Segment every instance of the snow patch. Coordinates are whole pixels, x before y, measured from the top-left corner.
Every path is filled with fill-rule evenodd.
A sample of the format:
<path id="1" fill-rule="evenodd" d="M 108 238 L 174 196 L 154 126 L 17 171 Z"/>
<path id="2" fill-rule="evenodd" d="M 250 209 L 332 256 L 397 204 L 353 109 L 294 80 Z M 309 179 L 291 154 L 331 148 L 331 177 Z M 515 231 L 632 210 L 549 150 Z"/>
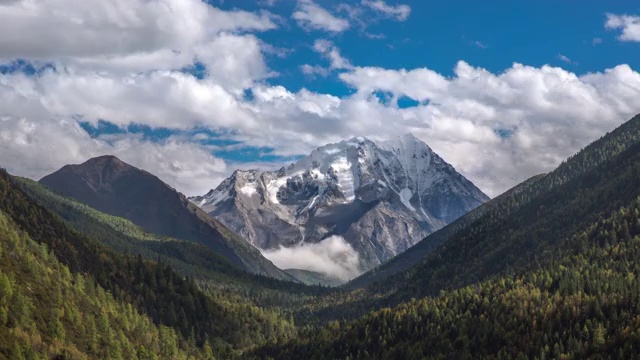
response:
<path id="1" fill-rule="evenodd" d="M 210 197 L 202 200 L 205 201 L 212 206 L 214 206 L 219 203 L 229 198 L 230 198 L 230 196 L 229 192 L 214 192 Z"/>
<path id="2" fill-rule="evenodd" d="M 415 210 L 410 203 L 410 199 L 412 198 L 413 194 L 410 189 L 406 188 L 405 188 L 400 191 L 399 195 L 402 203 L 408 208 L 413 211 L 415 211 Z"/>
<path id="3" fill-rule="evenodd" d="M 310 172 L 313 178 L 322 181 L 324 181 L 326 177 L 322 172 L 317 169 L 312 169 Z"/>
<path id="4" fill-rule="evenodd" d="M 297 172 L 286 176 L 277 178 L 267 183 L 266 187 L 268 199 L 274 204 L 279 204 L 277 197 L 277 193 L 280 189 L 282 187 L 286 185 L 288 179 L 298 176 L 302 174 L 302 172 Z"/>
<path id="5" fill-rule="evenodd" d="M 338 184 L 346 200 L 350 202 L 355 199 L 355 181 L 352 170 L 352 165 L 346 157 L 339 157 L 330 165 L 336 173 Z"/>
<path id="6" fill-rule="evenodd" d="M 324 149 L 324 152 L 329 155 L 333 155 L 338 153 L 342 151 L 341 149 L 336 147 L 337 148 L 328 148 Z"/>
<path id="7" fill-rule="evenodd" d="M 239 189 L 239 191 L 248 197 L 250 197 L 255 194 L 257 193 L 255 186 L 249 185 L 247 184 Z"/>

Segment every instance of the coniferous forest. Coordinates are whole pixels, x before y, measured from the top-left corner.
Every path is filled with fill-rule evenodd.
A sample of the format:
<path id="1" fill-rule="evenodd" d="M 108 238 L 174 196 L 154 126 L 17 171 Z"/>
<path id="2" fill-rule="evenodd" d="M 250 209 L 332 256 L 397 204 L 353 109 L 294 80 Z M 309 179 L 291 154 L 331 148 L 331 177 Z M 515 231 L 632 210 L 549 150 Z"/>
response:
<path id="1" fill-rule="evenodd" d="M 427 238 L 436 241 L 428 246 L 420 244 L 343 287 L 310 286 L 247 273 L 203 244 L 150 233 L 128 220 L 99 211 L 27 179 L 14 177 L 3 170 L 0 175 L 0 357 L 12 359 L 56 358 L 61 359 L 443 359 L 634 359 L 640 352 L 640 115 L 568 159 L 552 172 L 535 177 L 487 203 Z"/>

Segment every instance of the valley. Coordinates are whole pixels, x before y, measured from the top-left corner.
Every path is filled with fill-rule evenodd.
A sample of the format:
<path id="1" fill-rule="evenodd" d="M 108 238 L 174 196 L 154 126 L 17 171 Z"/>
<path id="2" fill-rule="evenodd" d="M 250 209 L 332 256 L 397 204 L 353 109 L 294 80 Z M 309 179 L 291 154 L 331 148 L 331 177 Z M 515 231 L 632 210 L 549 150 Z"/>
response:
<path id="1" fill-rule="evenodd" d="M 2 227 L 0 317 L 4 339 L 0 351 L 6 357 L 30 356 L 105 357 L 144 358 L 148 352 L 171 358 L 323 359 L 328 358 L 466 358 L 599 357 L 632 358 L 640 343 L 640 287 L 637 264 L 640 248 L 640 116 L 635 117 L 562 163 L 555 171 L 532 178 L 428 235 L 414 246 L 340 287 L 303 285 L 323 282 L 317 274 L 296 271 L 252 272 L 236 254 L 250 254 L 257 264 L 271 264 L 257 252 L 228 252 L 235 247 L 226 243 L 202 241 L 209 237 L 189 236 L 181 221 L 175 228 L 160 220 L 174 214 L 195 214 L 194 219 L 205 219 L 196 229 L 226 236 L 233 241 L 244 241 L 206 215 L 197 216 L 190 203 L 159 180 L 113 158 L 100 158 L 37 182 L 1 173 L 0 223 Z M 162 192 L 132 199 L 116 186 L 137 176 L 149 177 Z M 39 315 L 44 294 L 60 298 L 51 315 Z M 81 330 L 93 326 L 88 339 Z M 156 205 L 156 211 L 135 210 Z M 163 224 L 159 231 L 148 224 Z M 138 335 L 126 335 L 135 328 Z"/>
<path id="2" fill-rule="evenodd" d="M 212 1 L 205 0 L 0 0 L 0 360 L 640 360 L 640 35 L 640 10 L 637 1 L 305 0 Z"/>

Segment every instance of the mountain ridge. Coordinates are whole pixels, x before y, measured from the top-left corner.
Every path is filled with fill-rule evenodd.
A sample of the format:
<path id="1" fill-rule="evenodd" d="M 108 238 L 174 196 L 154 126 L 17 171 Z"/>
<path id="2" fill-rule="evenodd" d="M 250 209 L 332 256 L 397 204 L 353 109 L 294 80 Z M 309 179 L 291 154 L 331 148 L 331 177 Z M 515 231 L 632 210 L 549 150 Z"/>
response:
<path id="1" fill-rule="evenodd" d="M 192 241 L 206 245 L 227 259 L 233 264 L 241 269 L 254 273 L 292 281 L 292 278 L 263 257 L 258 251 L 219 222 L 211 217 L 194 205 L 183 195 L 151 173 L 132 166 L 111 155 L 108 155 L 90 159 L 81 164 L 64 166 L 59 170 L 42 178 L 39 182 L 52 189 L 106 213 L 127 218 L 147 231 L 180 239 Z"/>
<path id="2" fill-rule="evenodd" d="M 276 171 L 238 170 L 205 195 L 189 198 L 192 202 L 263 250 L 274 250 L 281 246 L 288 247 L 303 243 L 318 243 L 332 236 L 341 236 L 359 255 L 364 271 L 411 247 L 417 240 L 438 229 L 486 201 L 488 197 L 441 158 L 424 143 L 410 133 L 391 140 L 379 143 L 360 137 L 318 147 L 307 156 Z"/>
<path id="3" fill-rule="evenodd" d="M 479 207 L 461 218 L 456 222 L 428 236 L 437 244 L 441 244 L 456 236 L 456 232 L 461 229 L 471 233 L 473 223 L 484 216 L 499 218 L 507 218 L 519 210 L 533 199 L 593 170 L 633 147 L 640 139 L 640 114 L 633 117 L 615 129 L 607 133 L 564 161 L 555 169 L 549 173 L 538 175 L 517 185 L 503 194 Z M 402 276 L 402 272 L 417 264 L 435 248 L 429 247 L 427 242 L 421 241 L 409 250 L 370 272 L 363 274 L 345 286 L 352 289 L 369 285 L 375 282 L 385 282 L 386 277 L 395 275 Z"/>

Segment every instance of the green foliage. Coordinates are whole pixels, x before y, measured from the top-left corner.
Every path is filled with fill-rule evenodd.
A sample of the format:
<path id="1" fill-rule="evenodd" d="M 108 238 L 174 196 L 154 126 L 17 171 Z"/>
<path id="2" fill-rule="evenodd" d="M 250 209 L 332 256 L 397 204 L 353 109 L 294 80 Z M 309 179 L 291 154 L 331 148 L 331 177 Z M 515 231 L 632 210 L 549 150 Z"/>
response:
<path id="1" fill-rule="evenodd" d="M 277 338 L 287 339 L 296 331 L 288 318 L 280 316 L 281 312 L 265 310 L 246 302 L 222 294 L 218 296 L 204 293 L 192 278 L 184 278 L 172 270 L 168 264 L 120 254 L 87 236 L 71 229 L 61 220 L 36 203 L 12 182 L 11 177 L 3 171 L 0 176 L 0 209 L 12 217 L 14 221 L 36 241 L 51 249 L 52 255 L 68 267 L 71 274 L 87 274 L 96 280 L 97 285 L 107 290 L 119 301 L 132 304 L 135 309 L 151 318 L 154 322 L 175 329 L 186 339 L 193 334 L 196 345 L 202 345 L 208 340 L 218 355 L 228 357 L 240 350 Z M 51 324 L 45 333 L 62 338 L 66 335 L 56 323 L 60 313 L 56 310 L 48 315 Z M 114 354 L 121 351 L 113 347 Z M 99 330 L 102 324 L 98 321 L 97 326 Z"/>
<path id="2" fill-rule="evenodd" d="M 640 276 L 640 217 L 640 197 L 632 205 L 620 209 L 605 220 L 600 220 L 573 238 L 573 243 L 583 245 L 579 251 L 567 251 L 553 259 L 546 267 L 528 271 L 518 276 L 506 275 L 443 293 L 436 297 L 410 301 L 392 309 L 384 308 L 352 322 L 332 322 L 320 329 L 309 329 L 288 344 L 265 347 L 254 354 L 260 358 L 295 359 L 317 359 L 336 358 L 367 359 L 371 358 L 434 359 L 446 358 L 459 359 L 531 359 L 562 358 L 635 359 L 640 349 Z"/>
<path id="3" fill-rule="evenodd" d="M 633 201 L 640 193 L 640 143 L 625 145 L 626 150 L 611 158 L 608 162 L 590 167 L 580 175 L 535 196 L 531 195 L 534 191 L 525 189 L 518 196 L 531 199 L 522 203 L 515 211 L 503 212 L 490 211 L 480 219 L 457 233 L 446 243 L 428 256 L 408 273 L 400 286 L 391 285 L 398 290 L 392 297 L 392 301 L 435 294 L 442 289 L 452 289 L 489 278 L 498 274 L 518 272 L 533 266 L 540 266 L 574 249 L 573 237 L 612 211 Z M 556 172 L 547 175 L 554 179 L 565 172 L 561 166 Z M 544 180 L 540 180 L 532 186 L 537 186 Z M 567 167 L 574 163 L 568 162 Z"/>
<path id="4" fill-rule="evenodd" d="M 634 260 L 640 258 L 637 240 L 640 218 L 636 200 L 640 193 L 640 117 L 636 117 L 569 160 L 552 173 L 528 181 L 417 245 L 419 251 L 410 251 L 385 265 L 388 269 L 405 260 L 418 264 L 407 271 L 379 280 L 366 289 L 345 293 L 337 293 L 311 301 L 297 312 L 310 326 L 288 345 L 267 347 L 255 353 L 261 357 L 288 358 L 293 356 L 307 358 L 544 358 L 633 358 L 638 348 L 638 325 L 640 306 L 639 287 L 633 276 L 640 270 Z M 421 245 L 435 238 L 439 246 L 422 253 L 427 255 L 415 261 L 410 258 L 429 248 Z M 609 252 L 623 251 L 622 260 L 611 259 Z M 361 315 L 384 306 L 399 306 L 378 311 L 357 319 Z M 314 324 L 330 323 L 319 331 Z M 390 273 L 383 265 L 380 276 Z M 347 319 L 334 324 L 331 319 Z"/>
<path id="5" fill-rule="evenodd" d="M 530 223 L 536 223 L 539 216 L 545 216 L 549 213 L 547 207 L 575 195 L 565 196 L 564 190 L 575 191 L 589 191 L 589 186 L 581 186 L 580 179 L 602 166 L 610 165 L 611 160 L 626 152 L 640 141 L 640 114 L 611 132 L 607 134 L 564 162 L 551 173 L 534 177 L 517 186 L 498 197 L 486 203 L 449 225 L 429 236 L 399 256 L 371 272 L 364 275 L 347 285 L 348 288 L 362 287 L 374 283 L 393 286 L 402 281 L 402 277 L 385 279 L 391 275 L 403 272 L 425 260 L 426 256 L 435 251 L 440 254 L 434 256 L 447 260 L 449 256 L 441 254 L 445 247 L 440 245 L 447 243 L 465 243 L 461 250 L 468 251 L 476 239 L 489 236 L 494 229 L 511 231 L 522 223 L 523 216 L 527 216 L 524 221 Z M 509 241 L 495 241 L 500 246 L 509 246 Z M 482 254 L 469 253 L 474 258 L 487 258 Z M 570 220 L 579 221 L 581 217 L 569 215 Z M 607 206 L 607 201 L 601 201 L 603 206 Z M 561 230 L 565 228 L 562 224 L 558 227 Z M 449 248 L 453 253 L 458 250 Z M 536 250 L 535 246 L 528 250 Z M 380 291 L 390 290 L 388 287 Z M 554 201 L 556 196 L 559 201 Z"/>
<path id="6" fill-rule="evenodd" d="M 264 307 L 291 305 L 311 296 L 327 292 L 326 288 L 303 286 L 289 282 L 251 274 L 240 270 L 224 258 L 206 246 L 188 241 L 181 241 L 167 237 L 149 233 L 126 219 L 105 214 L 79 202 L 54 192 L 34 181 L 22 178 L 15 178 L 22 188 L 38 203 L 62 218 L 69 226 L 118 251 L 156 261 L 160 259 L 183 277 L 193 278 L 210 292 L 221 293 L 252 300 L 255 304 Z"/>
<path id="7" fill-rule="evenodd" d="M 173 358 L 186 359 L 190 353 L 198 354 L 197 349 L 180 338 L 174 330 L 163 326 L 158 327 L 147 317 L 134 310 L 130 305 L 116 300 L 112 295 L 96 284 L 92 278 L 80 274 L 74 275 L 53 256 L 49 255 L 45 248 L 33 241 L 10 220 L 4 213 L 0 211 L 0 305 L 0 358 L 18 359 L 59 358 L 87 359 L 92 358 L 114 358 L 133 359 L 142 358 L 138 352 L 138 348 L 150 349 L 150 354 L 162 354 L 163 341 L 175 344 Z M 98 329 L 95 324 L 97 317 L 103 325 Z"/>
<path id="8" fill-rule="evenodd" d="M 0 174 L 0 356 L 15 358 L 59 357 L 64 358 L 207 358 L 322 359 L 402 358 L 407 359 L 560 359 L 564 358 L 635 359 L 640 351 L 640 170 L 640 117 L 635 118 L 562 164 L 555 172 L 530 180 L 428 238 L 404 255 L 382 267 L 379 274 L 365 279 L 372 286 L 352 291 L 307 287 L 245 274 L 205 247 L 149 234 L 127 221 L 103 214 L 22 179 L 22 191 L 4 171 Z"/>
<path id="9" fill-rule="evenodd" d="M 591 145 L 549 174 L 528 181 L 486 204 L 455 223 L 435 233 L 388 264 L 364 277 L 365 282 L 377 278 L 368 288 L 356 292 L 333 294 L 330 302 L 319 299 L 310 302 L 303 308 L 310 314 L 302 318 L 307 323 L 317 323 L 334 319 L 355 318 L 382 306 L 393 306 L 413 298 L 438 295 L 442 290 L 451 290 L 506 274 L 516 274 L 536 267 L 545 266 L 557 257 L 575 250 L 576 245 L 571 239 L 610 212 L 634 200 L 640 193 L 640 115 Z M 405 262 L 417 264 L 410 269 L 382 279 L 396 263 Z M 428 247 L 431 242 L 442 243 L 428 252 L 419 260 L 411 260 Z"/>

